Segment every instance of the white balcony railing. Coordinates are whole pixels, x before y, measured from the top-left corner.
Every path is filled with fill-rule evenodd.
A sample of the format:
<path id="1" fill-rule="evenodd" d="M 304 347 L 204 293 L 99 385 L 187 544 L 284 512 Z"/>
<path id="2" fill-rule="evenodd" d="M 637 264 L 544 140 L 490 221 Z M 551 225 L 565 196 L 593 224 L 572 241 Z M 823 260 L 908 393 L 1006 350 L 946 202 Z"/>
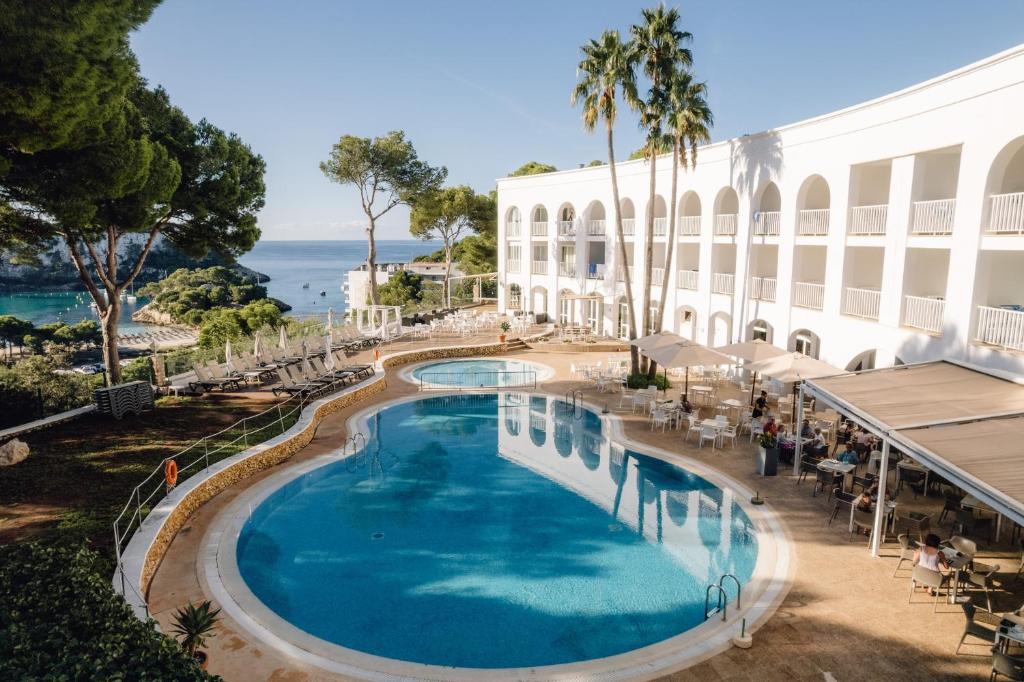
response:
<path id="1" fill-rule="evenodd" d="M 667 217 L 655 217 L 653 221 L 653 232 L 654 236 L 666 236 L 668 228 L 668 221 Z"/>
<path id="2" fill-rule="evenodd" d="M 661 286 L 663 282 L 665 274 L 665 269 L 658 267 L 651 267 L 651 282 L 652 286 Z"/>
<path id="3" fill-rule="evenodd" d="M 752 276 L 750 281 L 749 298 L 766 302 L 776 302 L 777 279 L 774 277 L 764 277 Z"/>
<path id="4" fill-rule="evenodd" d="M 536 237 L 537 236 L 547 236 L 548 232 L 548 223 L 546 222 L 535 221 L 531 223 L 531 235 Z"/>
<path id="5" fill-rule="evenodd" d="M 519 273 L 521 265 L 520 260 L 506 260 L 506 271 L 509 273 Z"/>
<path id="6" fill-rule="evenodd" d="M 679 270 L 677 273 L 677 287 L 681 289 L 694 290 L 694 291 L 698 289 L 699 281 L 699 272 L 696 270 Z"/>
<path id="7" fill-rule="evenodd" d="M 879 316 L 881 291 L 869 289 L 852 287 L 846 287 L 844 295 L 843 313 L 847 315 L 877 320 Z"/>
<path id="8" fill-rule="evenodd" d="M 912 233 L 916 235 L 947 235 L 952 234 L 956 201 L 955 199 L 946 199 L 944 200 L 922 201 L 913 203 Z"/>
<path id="9" fill-rule="evenodd" d="M 797 226 L 798 234 L 804 236 L 824 236 L 828 234 L 830 209 L 806 209 L 799 211 Z"/>
<path id="10" fill-rule="evenodd" d="M 906 295 L 903 317 L 903 325 L 933 333 L 941 333 L 943 324 L 944 302 L 941 298 L 913 296 Z"/>
<path id="11" fill-rule="evenodd" d="M 587 224 L 587 234 L 591 236 L 604 236 L 606 233 L 606 220 L 590 220 Z"/>
<path id="12" fill-rule="evenodd" d="M 620 266 L 617 269 L 617 282 L 626 282 L 626 271 L 624 267 Z M 631 266 L 630 269 L 631 274 L 636 270 Z"/>
<path id="13" fill-rule="evenodd" d="M 519 238 L 521 234 L 521 225 L 520 221 L 508 221 L 506 224 L 506 237 L 511 239 L 512 238 Z"/>
<path id="14" fill-rule="evenodd" d="M 736 235 L 737 214 L 720 214 L 715 216 L 714 225 L 714 235 Z"/>
<path id="15" fill-rule="evenodd" d="M 759 212 L 754 221 L 754 234 L 761 236 L 774 236 L 780 234 L 781 222 L 781 212 L 776 211 Z"/>
<path id="16" fill-rule="evenodd" d="M 858 206 L 850 208 L 850 220 L 848 234 L 853 235 L 885 235 L 886 228 L 887 205 L 871 205 L 869 206 Z"/>
<path id="17" fill-rule="evenodd" d="M 546 275 L 548 271 L 548 265 L 547 261 L 541 260 L 533 260 L 532 263 L 532 268 L 531 270 L 532 274 L 541 275 Z"/>
<path id="18" fill-rule="evenodd" d="M 819 283 L 801 282 L 794 282 L 794 295 L 793 306 L 817 310 L 822 310 L 824 305 L 824 296 L 825 288 L 824 284 Z"/>
<path id="19" fill-rule="evenodd" d="M 521 309 L 521 295 L 511 294 L 509 300 L 507 307 L 508 309 L 517 310 Z"/>
<path id="20" fill-rule="evenodd" d="M 588 266 L 586 278 L 591 280 L 603 279 L 606 267 L 604 263 L 590 263 Z"/>
<path id="21" fill-rule="evenodd" d="M 575 230 L 574 221 L 570 220 L 563 220 L 557 222 L 558 230 L 558 237 L 575 237 Z"/>
<path id="22" fill-rule="evenodd" d="M 560 276 L 572 277 L 576 277 L 576 272 L 575 263 L 565 262 L 560 262 L 558 270 Z"/>
<path id="23" fill-rule="evenodd" d="M 990 195 L 990 208 L 988 232 L 996 234 L 1024 234 L 1024 192 Z"/>
<path id="24" fill-rule="evenodd" d="M 635 218 L 623 218 L 622 221 L 623 234 L 626 236 L 631 236 L 635 234 Z"/>
<path id="25" fill-rule="evenodd" d="M 1024 311 L 986 306 L 978 306 L 978 325 L 975 340 L 982 343 L 993 345 L 1006 350 L 1024 351 Z"/>
<path id="26" fill-rule="evenodd" d="M 734 291 L 735 275 L 731 273 L 712 273 L 712 277 L 711 288 L 713 293 L 729 295 L 732 295 Z"/>
<path id="27" fill-rule="evenodd" d="M 699 216 L 681 216 L 678 220 L 679 236 L 696 236 L 700 234 L 700 225 L 701 217 Z"/>

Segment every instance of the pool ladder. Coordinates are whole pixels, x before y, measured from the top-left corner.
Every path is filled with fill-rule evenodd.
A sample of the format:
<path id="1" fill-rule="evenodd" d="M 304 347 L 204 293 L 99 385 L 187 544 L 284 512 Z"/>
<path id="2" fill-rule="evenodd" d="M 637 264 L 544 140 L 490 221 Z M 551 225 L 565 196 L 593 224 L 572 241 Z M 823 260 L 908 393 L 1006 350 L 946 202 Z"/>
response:
<path id="1" fill-rule="evenodd" d="M 736 576 L 732 574 L 723 574 L 717 584 L 713 583 L 707 587 L 706 592 L 704 612 L 704 620 L 706 621 L 710 616 L 720 612 L 722 615 L 722 621 L 727 621 L 727 611 L 728 595 L 724 588 L 724 584 L 727 578 L 731 579 L 735 583 L 737 591 L 736 602 L 736 609 L 741 608 L 741 585 Z M 717 602 L 714 609 L 709 609 L 712 592 L 716 594 Z"/>
<path id="2" fill-rule="evenodd" d="M 575 420 L 583 418 L 583 394 L 581 390 L 571 390 L 566 391 L 564 403 L 566 412 L 572 414 Z"/>
<path id="3" fill-rule="evenodd" d="M 346 460 L 346 468 L 350 473 L 362 466 L 361 455 L 365 460 L 366 438 L 364 434 L 360 432 L 356 432 L 346 440 L 343 448 L 342 455 Z M 362 448 L 358 447 L 361 441 Z M 348 451 L 351 444 L 351 453 Z"/>

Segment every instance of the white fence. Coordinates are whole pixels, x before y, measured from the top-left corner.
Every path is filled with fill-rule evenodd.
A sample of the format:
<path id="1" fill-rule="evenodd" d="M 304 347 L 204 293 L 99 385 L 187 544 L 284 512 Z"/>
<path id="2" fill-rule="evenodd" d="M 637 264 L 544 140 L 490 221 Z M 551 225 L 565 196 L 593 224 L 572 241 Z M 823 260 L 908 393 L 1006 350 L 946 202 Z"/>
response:
<path id="1" fill-rule="evenodd" d="M 506 224 L 506 238 L 519 238 L 521 234 L 521 225 L 520 221 L 508 221 Z"/>
<path id="2" fill-rule="evenodd" d="M 657 268 L 651 267 L 651 281 L 652 285 L 657 286 L 661 286 L 664 278 L 665 272 L 664 268 Z"/>
<path id="3" fill-rule="evenodd" d="M 1020 311 L 986 306 L 978 306 L 978 322 L 975 340 L 982 343 L 989 344 L 1008 350 L 1024 351 L 1024 311 Z"/>
<path id="4" fill-rule="evenodd" d="M 988 232 L 999 234 L 1024 234 L 1024 192 L 1001 194 L 990 196 L 990 209 L 988 225 Z"/>
<path id="5" fill-rule="evenodd" d="M 565 220 L 561 221 L 558 221 L 558 237 L 575 237 L 575 230 L 574 221 L 570 220 Z"/>
<path id="6" fill-rule="evenodd" d="M 591 236 L 604 236 L 606 233 L 606 220 L 590 220 L 587 224 L 587 234 Z"/>
<path id="7" fill-rule="evenodd" d="M 696 236 L 700 234 L 700 223 L 701 219 L 699 215 L 697 216 L 684 216 L 680 217 L 678 222 L 679 228 L 679 234 L 682 236 Z"/>
<path id="8" fill-rule="evenodd" d="M 713 293 L 731 295 L 734 291 L 735 275 L 731 273 L 712 273 L 712 280 L 711 287 Z"/>
<path id="9" fill-rule="evenodd" d="M 698 290 L 699 274 L 698 270 L 677 270 L 677 287 L 682 289 L 693 290 Z"/>
<path id="10" fill-rule="evenodd" d="M 764 277 L 752 276 L 750 281 L 749 298 L 766 302 L 776 302 L 777 279 L 774 277 Z"/>
<path id="11" fill-rule="evenodd" d="M 822 310 L 824 303 L 824 294 L 825 288 L 824 284 L 819 283 L 801 282 L 795 282 L 794 287 L 794 295 L 793 306 L 817 310 Z"/>
<path id="12" fill-rule="evenodd" d="M 804 236 L 824 236 L 828 234 L 829 224 L 830 209 L 807 209 L 799 211 L 798 217 L 798 234 Z"/>
<path id="13" fill-rule="evenodd" d="M 623 234 L 626 236 L 631 236 L 635 234 L 635 218 L 623 218 L 622 220 Z"/>
<path id="14" fill-rule="evenodd" d="M 933 333 L 942 332 L 944 307 L 944 300 L 937 298 L 906 295 L 905 300 L 903 325 Z"/>
<path id="15" fill-rule="evenodd" d="M 548 271 L 548 265 L 547 261 L 539 260 L 533 260 L 532 263 L 532 274 L 541 275 L 546 275 Z"/>
<path id="16" fill-rule="evenodd" d="M 506 271 L 509 273 L 519 273 L 520 271 L 521 264 L 520 260 L 507 260 Z"/>
<path id="17" fill-rule="evenodd" d="M 877 320 L 879 316 L 881 291 L 876 290 L 851 287 L 847 287 L 845 291 L 843 313 L 847 315 Z"/>
<path id="18" fill-rule="evenodd" d="M 560 276 L 575 277 L 576 271 L 575 264 L 570 262 L 560 262 L 558 270 Z"/>
<path id="19" fill-rule="evenodd" d="M 548 223 L 535 221 L 531 223 L 531 236 L 547 236 L 548 232 Z"/>
<path id="20" fill-rule="evenodd" d="M 715 216 L 714 225 L 714 235 L 736 235 L 737 214 L 720 214 Z"/>
<path id="21" fill-rule="evenodd" d="M 777 211 L 767 211 L 765 212 L 760 212 L 756 217 L 754 221 L 754 234 L 761 236 L 775 236 L 780 234 L 781 222 L 781 212 Z"/>
<path id="22" fill-rule="evenodd" d="M 653 221 L 653 236 L 667 236 L 668 221 L 667 217 L 655 217 Z"/>
<path id="23" fill-rule="evenodd" d="M 850 209 L 849 235 L 884 235 L 886 230 L 887 205 L 871 205 L 869 206 L 858 206 Z"/>
<path id="24" fill-rule="evenodd" d="M 955 199 L 938 200 L 914 202 L 913 207 L 912 233 L 918 235 L 947 235 L 952 234 L 956 201 Z"/>

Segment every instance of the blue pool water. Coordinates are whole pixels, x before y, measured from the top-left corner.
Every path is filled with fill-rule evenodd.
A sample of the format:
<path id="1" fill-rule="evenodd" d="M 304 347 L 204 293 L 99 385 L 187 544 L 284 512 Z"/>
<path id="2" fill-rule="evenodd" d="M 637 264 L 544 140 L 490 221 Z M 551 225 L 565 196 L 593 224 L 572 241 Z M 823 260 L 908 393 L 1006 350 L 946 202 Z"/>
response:
<path id="1" fill-rule="evenodd" d="M 527 385 L 533 386 L 536 375 L 535 366 L 515 360 L 489 359 L 471 359 L 435 362 L 415 368 L 412 372 L 412 377 L 416 382 L 449 387 L 519 387 Z"/>
<path id="2" fill-rule="evenodd" d="M 413 662 L 476 668 L 522 667 L 573 662 L 626 652 L 674 636 L 703 622 L 705 587 L 727 572 L 747 583 L 757 559 L 757 542 L 750 520 L 728 492 L 690 472 L 610 443 L 599 416 L 588 411 L 572 414 L 559 399 L 513 393 L 489 393 L 419 399 L 385 408 L 370 419 L 368 444 L 359 455 L 318 468 L 282 486 L 255 509 L 238 538 L 237 558 L 240 574 L 256 597 L 281 617 L 314 636 L 361 652 Z"/>

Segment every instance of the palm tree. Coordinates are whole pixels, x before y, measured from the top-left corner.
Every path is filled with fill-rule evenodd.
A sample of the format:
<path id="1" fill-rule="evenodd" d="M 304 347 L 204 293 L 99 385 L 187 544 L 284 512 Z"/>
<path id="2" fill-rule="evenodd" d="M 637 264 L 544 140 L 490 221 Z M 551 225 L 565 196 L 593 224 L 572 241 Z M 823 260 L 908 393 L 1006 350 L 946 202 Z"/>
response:
<path id="1" fill-rule="evenodd" d="M 574 106 L 582 100 L 584 129 L 593 133 L 599 120 L 605 120 L 608 156 L 613 198 L 617 241 L 619 246 L 619 255 L 625 274 L 625 296 L 627 300 L 629 339 L 637 338 L 636 318 L 622 220 L 613 141 L 613 129 L 617 113 L 617 92 L 621 89 L 626 102 L 635 102 L 637 98 L 635 75 L 636 55 L 631 42 L 623 43 L 617 31 L 605 31 L 598 40 L 592 40 L 581 48 L 583 57 L 578 66 L 579 81 L 573 91 L 571 100 Z M 637 349 L 631 346 L 631 373 L 637 374 L 639 358 Z"/>
<path id="2" fill-rule="evenodd" d="M 645 332 L 651 328 L 650 315 L 650 304 L 653 251 L 653 230 L 657 155 L 664 142 L 662 131 L 668 108 L 667 85 L 679 68 L 692 66 L 692 53 L 683 45 L 693 39 L 691 33 L 679 29 L 680 16 L 678 9 L 668 9 L 662 4 L 655 8 L 642 10 L 643 23 L 630 28 L 645 73 L 651 84 L 646 100 L 634 103 L 641 112 L 641 127 L 647 131 L 646 144 L 650 177 L 645 232 L 645 239 L 642 326 Z M 653 377 L 657 371 L 653 361 L 647 369 L 649 377 Z M 661 299 L 665 298 L 664 290 Z"/>
<path id="3" fill-rule="evenodd" d="M 662 291 L 668 291 L 671 281 L 672 256 L 675 250 L 675 238 L 677 215 L 677 182 L 679 165 L 696 169 L 698 145 L 710 143 L 710 128 L 713 124 L 713 115 L 706 101 L 707 89 L 705 82 L 695 82 L 691 73 L 685 70 L 677 70 L 667 88 L 668 110 L 666 122 L 672 142 L 672 161 L 671 200 L 667 246 L 665 255 Z M 660 331 L 664 317 L 666 296 L 662 295 L 654 325 L 655 331 Z"/>

